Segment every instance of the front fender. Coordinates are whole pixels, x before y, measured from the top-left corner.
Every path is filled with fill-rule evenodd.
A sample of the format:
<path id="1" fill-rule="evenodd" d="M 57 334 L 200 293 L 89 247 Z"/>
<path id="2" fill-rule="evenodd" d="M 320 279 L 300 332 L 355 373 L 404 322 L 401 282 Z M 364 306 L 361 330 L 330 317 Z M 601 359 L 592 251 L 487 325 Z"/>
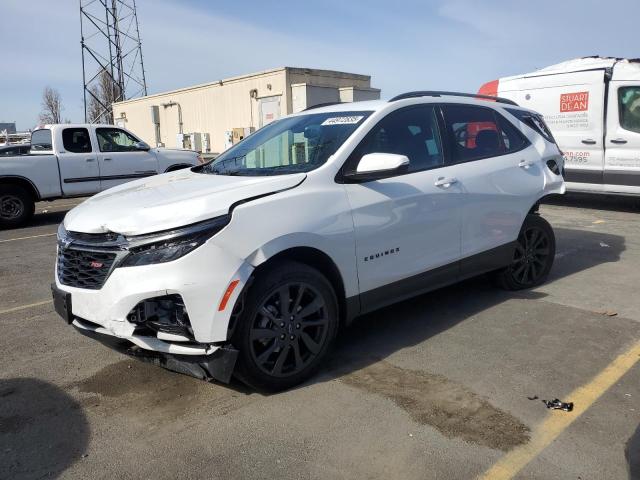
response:
<path id="1" fill-rule="evenodd" d="M 337 258 L 332 247 L 331 241 L 321 235 L 311 233 L 299 232 L 279 237 L 268 242 L 253 252 L 247 257 L 246 261 L 255 268 L 266 262 L 276 255 L 288 250 L 295 248 L 309 248 L 317 250 L 329 257 L 337 268 L 343 282 L 346 297 L 357 295 L 359 294 L 357 272 L 355 262 L 355 258 L 352 254 L 349 258 Z"/>

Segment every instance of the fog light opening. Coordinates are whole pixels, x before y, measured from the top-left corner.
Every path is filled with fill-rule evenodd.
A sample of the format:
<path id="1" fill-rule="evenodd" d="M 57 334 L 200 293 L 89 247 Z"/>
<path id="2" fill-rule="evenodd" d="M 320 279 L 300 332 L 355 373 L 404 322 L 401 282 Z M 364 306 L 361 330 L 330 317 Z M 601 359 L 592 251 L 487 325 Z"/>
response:
<path id="1" fill-rule="evenodd" d="M 177 294 L 173 294 L 160 297 L 156 297 L 144 300 L 138 303 L 127 316 L 127 320 L 131 323 L 135 324 L 141 330 L 151 330 L 147 333 L 157 334 L 159 332 L 182 336 L 192 339 L 194 338 L 193 332 L 187 312 L 182 297 Z"/>

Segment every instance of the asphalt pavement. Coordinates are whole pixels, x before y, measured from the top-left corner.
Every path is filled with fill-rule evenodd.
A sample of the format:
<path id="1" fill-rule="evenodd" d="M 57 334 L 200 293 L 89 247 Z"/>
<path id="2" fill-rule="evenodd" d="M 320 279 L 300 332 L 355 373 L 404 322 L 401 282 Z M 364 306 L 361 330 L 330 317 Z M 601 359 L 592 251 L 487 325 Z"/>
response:
<path id="1" fill-rule="evenodd" d="M 531 291 L 512 293 L 497 290 L 484 276 L 398 304 L 361 318 L 343 332 L 327 366 L 308 383 L 290 391 L 269 396 L 253 392 L 238 384 L 210 384 L 126 358 L 76 333 L 53 312 L 49 285 L 53 279 L 56 227 L 70 207 L 82 200 L 65 200 L 38 204 L 35 220 L 26 228 L 0 231 L 0 478 L 129 478 L 432 479 L 507 478 L 536 479 L 640 479 L 640 210 L 635 200 L 573 195 L 542 206 L 541 214 L 553 224 L 557 238 L 557 255 L 548 283 Z M 557 398 L 575 403 L 573 412 L 549 411 L 541 401 Z"/>

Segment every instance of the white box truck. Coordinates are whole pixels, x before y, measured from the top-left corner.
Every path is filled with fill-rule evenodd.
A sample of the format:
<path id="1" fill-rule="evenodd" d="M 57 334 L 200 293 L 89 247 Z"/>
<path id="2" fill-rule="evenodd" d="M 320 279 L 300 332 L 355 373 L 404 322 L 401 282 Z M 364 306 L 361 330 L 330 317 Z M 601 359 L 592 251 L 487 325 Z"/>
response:
<path id="1" fill-rule="evenodd" d="M 565 177 L 568 190 L 602 193 L 640 195 L 640 60 L 598 57 L 586 57 L 568 61 L 526 74 L 502 78 L 484 84 L 479 90 L 480 94 L 504 97 L 515 101 L 521 106 L 535 110 L 542 114 L 565 157 Z"/>

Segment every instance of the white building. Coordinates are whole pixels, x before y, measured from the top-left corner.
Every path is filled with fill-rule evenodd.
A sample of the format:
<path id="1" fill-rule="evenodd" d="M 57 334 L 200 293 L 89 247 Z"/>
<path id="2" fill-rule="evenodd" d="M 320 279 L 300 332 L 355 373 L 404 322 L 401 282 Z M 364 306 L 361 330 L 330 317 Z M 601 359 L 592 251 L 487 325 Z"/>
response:
<path id="1" fill-rule="evenodd" d="M 300 111 L 315 105 L 332 102 L 345 102 L 380 99 L 380 90 L 370 86 L 370 76 L 333 71 L 302 68 L 283 67 L 275 69 L 217 81 L 125 101 L 114 104 L 114 123 L 132 131 L 151 145 L 163 144 L 168 147 L 191 148 L 204 152 L 222 152 L 233 142 L 237 141 L 250 132 L 282 116 Z"/>

